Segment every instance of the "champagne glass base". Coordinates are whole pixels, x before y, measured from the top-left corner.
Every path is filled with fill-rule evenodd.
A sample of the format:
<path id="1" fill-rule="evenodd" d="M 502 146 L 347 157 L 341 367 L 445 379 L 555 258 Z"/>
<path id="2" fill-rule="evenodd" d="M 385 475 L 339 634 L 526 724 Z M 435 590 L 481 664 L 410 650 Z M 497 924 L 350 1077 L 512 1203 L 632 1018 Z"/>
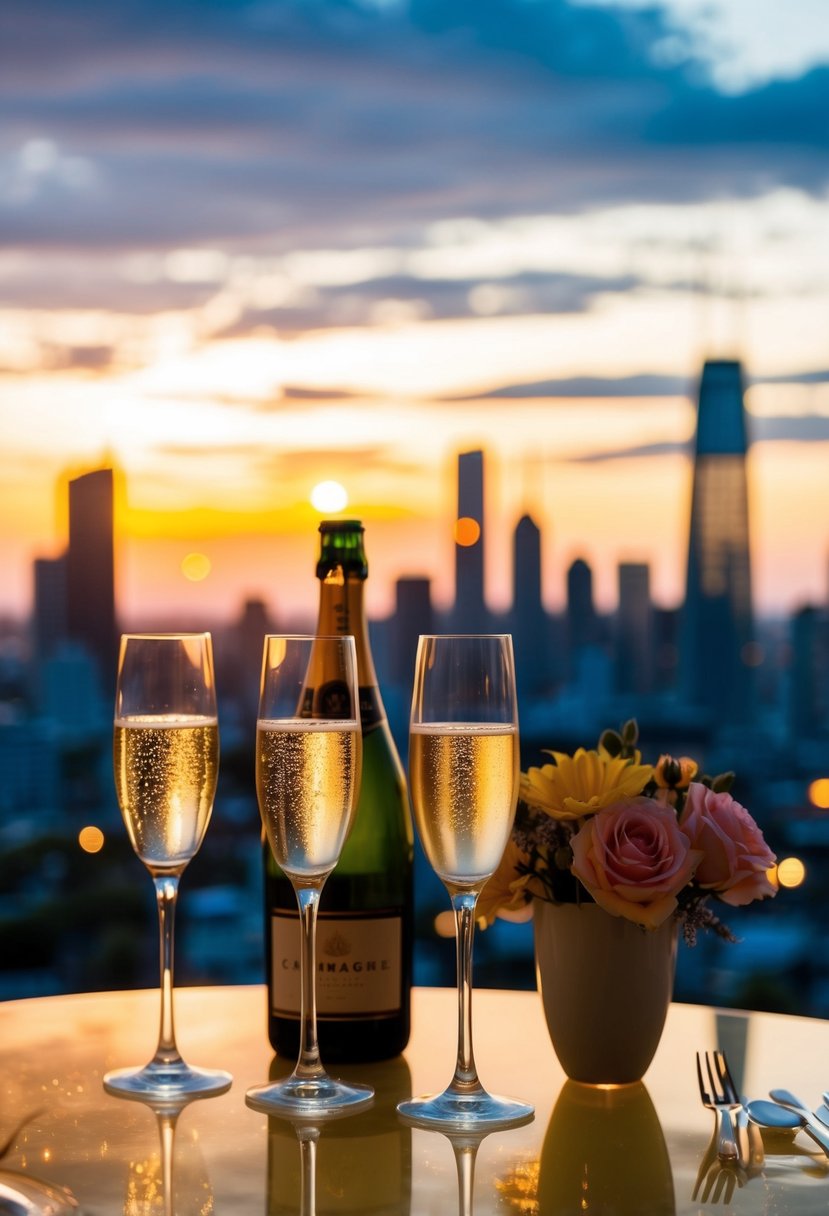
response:
<path id="1" fill-rule="evenodd" d="M 398 1114 L 408 1123 L 443 1130 L 470 1131 L 484 1130 L 488 1131 L 529 1122 L 534 1116 L 534 1107 L 519 1101 L 490 1094 L 481 1088 L 468 1094 L 458 1093 L 450 1088 L 438 1095 L 421 1097 L 401 1102 L 397 1107 Z"/>
<path id="2" fill-rule="evenodd" d="M 281 1115 L 293 1118 L 326 1119 L 357 1112 L 369 1106 L 374 1100 L 374 1089 L 367 1085 L 347 1083 L 333 1079 L 326 1075 L 313 1079 L 303 1079 L 293 1074 L 283 1080 L 251 1088 L 246 1092 L 246 1103 L 253 1109 L 263 1113 Z"/>
<path id="3" fill-rule="evenodd" d="M 109 1072 L 103 1077 L 103 1084 L 106 1091 L 116 1095 L 142 1099 L 151 1099 L 163 1102 L 173 1102 L 181 1098 L 216 1095 L 228 1090 L 232 1083 L 232 1075 L 224 1071 L 203 1069 L 190 1066 L 183 1061 L 167 1064 L 153 1062 L 141 1068 L 127 1068 Z"/>

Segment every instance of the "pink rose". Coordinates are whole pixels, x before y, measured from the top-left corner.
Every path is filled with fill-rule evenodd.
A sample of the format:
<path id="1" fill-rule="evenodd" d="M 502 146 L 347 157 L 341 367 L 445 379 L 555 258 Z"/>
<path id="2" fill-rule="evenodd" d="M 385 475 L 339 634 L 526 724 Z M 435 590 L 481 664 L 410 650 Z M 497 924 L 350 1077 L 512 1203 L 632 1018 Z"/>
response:
<path id="1" fill-rule="evenodd" d="M 691 782 L 679 823 L 692 841 L 693 847 L 702 851 L 703 859 L 698 866 L 695 877 L 700 886 L 716 892 L 723 901 L 733 906 L 742 906 L 756 899 L 774 895 L 778 889 L 767 873 L 777 860 L 766 844 L 761 831 L 750 813 L 726 792 L 715 793 L 700 783 Z"/>
<path id="2" fill-rule="evenodd" d="M 690 882 L 702 854 L 694 850 L 688 837 L 680 827 L 673 809 L 653 799 L 638 797 L 620 801 L 602 809 L 584 823 L 571 842 L 574 858 L 571 868 L 599 905 L 611 914 L 622 916 L 646 927 L 655 928 L 669 917 L 677 906 L 676 894 Z"/>

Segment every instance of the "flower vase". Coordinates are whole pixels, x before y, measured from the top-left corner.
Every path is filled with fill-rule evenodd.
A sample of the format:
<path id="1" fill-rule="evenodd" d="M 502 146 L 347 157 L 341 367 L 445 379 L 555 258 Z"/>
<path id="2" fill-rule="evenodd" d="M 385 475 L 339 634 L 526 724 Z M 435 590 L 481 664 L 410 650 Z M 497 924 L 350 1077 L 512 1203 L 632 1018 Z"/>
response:
<path id="1" fill-rule="evenodd" d="M 611 915 L 595 904 L 555 904 L 536 899 L 533 906 L 537 979 L 551 1040 L 560 1063 L 569 1079 L 590 1084 L 628 1084 L 642 1079 L 658 1047 L 673 990 L 677 942 L 677 923 L 672 917 L 652 931 L 621 917 Z"/>

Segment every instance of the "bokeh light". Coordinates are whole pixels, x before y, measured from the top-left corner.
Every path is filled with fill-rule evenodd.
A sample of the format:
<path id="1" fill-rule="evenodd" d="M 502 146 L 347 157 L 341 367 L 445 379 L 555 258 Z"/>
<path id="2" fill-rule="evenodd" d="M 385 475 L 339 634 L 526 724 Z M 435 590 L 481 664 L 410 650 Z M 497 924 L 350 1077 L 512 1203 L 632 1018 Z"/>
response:
<path id="1" fill-rule="evenodd" d="M 763 646 L 756 641 L 749 641 L 741 648 L 741 658 L 743 663 L 750 668 L 755 668 L 761 666 L 765 658 L 765 650 Z"/>
<path id="2" fill-rule="evenodd" d="M 103 832 L 96 826 L 90 825 L 83 828 L 78 835 L 78 842 L 82 850 L 91 854 L 95 854 L 101 851 L 104 845 L 105 839 Z"/>
<path id="3" fill-rule="evenodd" d="M 481 533 L 481 528 L 479 523 L 472 517 L 461 517 L 456 521 L 454 533 L 456 543 L 460 546 L 465 547 L 469 547 L 475 544 L 479 540 Z"/>
<path id="4" fill-rule="evenodd" d="M 201 553 L 193 552 L 186 555 L 181 563 L 181 572 L 188 581 L 197 582 L 204 580 L 211 573 L 212 565 L 208 557 Z"/>
<path id="5" fill-rule="evenodd" d="M 788 857 L 779 862 L 777 869 L 777 880 L 781 887 L 792 889 L 800 886 L 805 881 L 806 871 L 804 863 L 798 857 Z"/>
<path id="6" fill-rule="evenodd" d="M 312 489 L 310 499 L 312 506 L 322 514 L 336 513 L 344 510 L 348 503 L 348 495 L 346 490 L 339 482 L 328 480 L 319 483 Z"/>
<path id="7" fill-rule="evenodd" d="M 823 777 L 812 781 L 808 788 L 808 795 L 809 799 L 814 806 L 821 809 L 829 809 L 829 778 Z"/>

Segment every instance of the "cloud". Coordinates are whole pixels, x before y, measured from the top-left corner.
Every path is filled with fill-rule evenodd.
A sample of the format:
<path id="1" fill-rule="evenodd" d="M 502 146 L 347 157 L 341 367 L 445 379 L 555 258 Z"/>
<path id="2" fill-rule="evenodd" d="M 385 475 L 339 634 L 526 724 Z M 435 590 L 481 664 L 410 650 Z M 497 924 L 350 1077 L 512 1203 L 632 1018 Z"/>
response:
<path id="1" fill-rule="evenodd" d="M 695 389 L 687 377 L 648 373 L 618 377 L 578 376 L 500 386 L 486 393 L 452 398 L 456 400 L 581 398 L 613 398 L 686 396 Z"/>
<path id="2" fill-rule="evenodd" d="M 383 276 L 343 286 L 319 288 L 301 293 L 301 303 L 287 302 L 277 308 L 248 310 L 223 333 L 225 337 L 237 336 L 269 326 L 283 334 L 333 326 L 367 325 L 389 321 L 420 319 L 443 320 L 470 316 L 509 316 L 582 312 L 588 308 L 595 297 L 605 293 L 632 290 L 640 281 L 632 275 L 609 277 L 555 273 L 524 273 L 494 278 L 431 279 L 410 275 Z"/>
<path id="3" fill-rule="evenodd" d="M 829 417 L 822 415 L 807 415 L 761 416 L 752 419 L 751 430 L 753 442 L 782 441 L 808 443 L 829 441 Z"/>
<path id="4" fill-rule="evenodd" d="M 639 458 L 661 457 L 667 455 L 680 454 L 688 456 L 692 456 L 692 447 L 686 443 L 675 441 L 663 441 L 646 444 L 636 445 L 605 451 L 590 452 L 580 456 L 569 456 L 566 463 L 583 464 L 607 463 L 612 461 Z"/>
<path id="5" fill-rule="evenodd" d="M 829 442 L 829 417 L 820 415 L 753 417 L 750 426 L 750 442 L 754 444 L 779 441 L 799 443 Z M 567 463 L 580 464 L 598 464 L 637 458 L 663 457 L 667 455 L 680 454 L 693 458 L 693 437 L 689 442 L 673 441 L 663 441 L 622 447 L 605 451 L 597 451 L 567 458 Z"/>
<path id="6" fill-rule="evenodd" d="M 824 128 L 829 82 L 827 69 L 758 87 L 737 97 L 719 93 L 691 56 L 661 64 L 654 52 L 672 31 L 659 11 L 612 11 L 555 0 L 414 0 L 389 6 L 329 0 L 138 2 L 5 0 L 0 18 L 0 100 L 5 118 L 0 143 L 0 242 L 15 247 L 169 248 L 186 243 L 272 251 L 392 240 L 406 244 L 428 223 L 453 216 L 499 217 L 545 211 L 579 211 L 614 202 L 746 197 L 785 182 L 819 195 L 829 180 Z M 26 179 L 26 205 L 20 199 L 20 157 L 32 145 L 49 149 L 49 166 Z"/>
<path id="7" fill-rule="evenodd" d="M 785 373 L 777 375 L 752 376 L 752 382 L 758 384 L 791 384 L 812 385 L 829 383 L 829 369 L 822 369 L 795 373 Z"/>

